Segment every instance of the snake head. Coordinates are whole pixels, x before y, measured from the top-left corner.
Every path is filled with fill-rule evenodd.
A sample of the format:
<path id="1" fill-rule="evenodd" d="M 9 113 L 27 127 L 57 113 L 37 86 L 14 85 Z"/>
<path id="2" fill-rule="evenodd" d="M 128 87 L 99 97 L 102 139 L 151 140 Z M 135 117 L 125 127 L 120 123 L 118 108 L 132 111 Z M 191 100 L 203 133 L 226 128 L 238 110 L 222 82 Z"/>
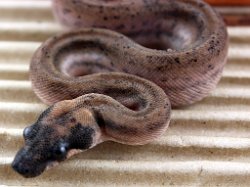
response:
<path id="1" fill-rule="evenodd" d="M 82 150 L 90 148 L 93 142 L 94 131 L 93 128 L 85 124 L 80 123 L 79 120 L 74 117 L 74 113 L 77 113 L 77 111 L 72 110 L 72 106 L 68 105 L 72 103 L 59 103 L 49 108 L 42 113 L 38 119 L 34 124 L 30 126 L 25 128 L 23 132 L 23 136 L 25 141 L 25 146 L 19 150 L 12 164 L 13 169 L 25 177 L 34 177 L 39 175 L 46 169 L 48 169 L 69 157 L 73 155 L 71 154 Z"/>

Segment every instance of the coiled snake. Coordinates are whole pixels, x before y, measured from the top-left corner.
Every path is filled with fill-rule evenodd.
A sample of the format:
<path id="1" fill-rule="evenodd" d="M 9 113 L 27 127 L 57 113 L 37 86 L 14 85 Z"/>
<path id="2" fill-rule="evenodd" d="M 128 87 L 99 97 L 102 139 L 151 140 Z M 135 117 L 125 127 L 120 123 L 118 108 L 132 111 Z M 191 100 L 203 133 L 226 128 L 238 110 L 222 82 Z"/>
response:
<path id="1" fill-rule="evenodd" d="M 170 120 L 171 103 L 173 107 L 187 105 L 199 100 L 208 95 L 220 79 L 223 68 L 226 62 L 228 43 L 226 28 L 220 16 L 206 3 L 196 0 L 140 0 L 136 1 L 128 0 L 70 0 L 53 0 L 55 15 L 60 22 L 72 28 L 89 27 L 99 27 L 113 29 L 129 36 L 132 40 L 121 34 L 104 29 L 88 28 L 63 33 L 49 39 L 34 53 L 30 67 L 30 76 L 33 88 L 35 92 L 43 102 L 52 106 L 42 113 L 36 122 L 24 130 L 25 146 L 18 152 L 12 165 L 15 170 L 26 177 L 33 177 L 42 173 L 45 169 L 67 158 L 81 150 L 86 150 L 104 141 L 110 140 L 131 145 L 145 144 L 163 134 L 167 128 Z"/>

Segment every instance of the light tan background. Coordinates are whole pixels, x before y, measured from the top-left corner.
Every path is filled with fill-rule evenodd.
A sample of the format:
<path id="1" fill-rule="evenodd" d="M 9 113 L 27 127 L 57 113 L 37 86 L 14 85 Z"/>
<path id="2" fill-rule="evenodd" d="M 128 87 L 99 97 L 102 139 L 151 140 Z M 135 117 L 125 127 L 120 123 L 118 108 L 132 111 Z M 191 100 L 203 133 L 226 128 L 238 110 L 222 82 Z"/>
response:
<path id="1" fill-rule="evenodd" d="M 60 27 L 54 22 L 50 8 L 50 0 L 0 0 L 0 185 L 19 186 L 116 186 L 166 186 L 170 185 L 183 186 L 249 186 L 250 182 L 250 76 L 250 27 L 240 28 L 228 28 L 231 40 L 229 52 L 229 61 L 217 89 L 203 101 L 189 107 L 173 111 L 171 126 L 162 138 L 148 145 L 135 147 L 111 143 L 105 143 L 85 153 L 76 156 L 45 173 L 41 176 L 33 179 L 24 179 L 13 171 L 10 166 L 16 152 L 23 144 L 22 131 L 24 127 L 34 122 L 38 115 L 46 106 L 42 104 L 32 91 L 28 76 L 29 61 L 34 51 L 46 38 L 61 31 Z"/>

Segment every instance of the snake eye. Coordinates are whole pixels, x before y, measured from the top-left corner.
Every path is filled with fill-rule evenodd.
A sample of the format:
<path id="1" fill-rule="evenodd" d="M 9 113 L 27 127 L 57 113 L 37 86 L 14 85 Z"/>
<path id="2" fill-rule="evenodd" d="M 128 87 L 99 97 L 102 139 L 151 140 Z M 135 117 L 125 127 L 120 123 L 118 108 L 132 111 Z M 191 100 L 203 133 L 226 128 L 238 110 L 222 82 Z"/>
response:
<path id="1" fill-rule="evenodd" d="M 33 125 L 26 127 L 23 131 L 23 136 L 25 140 L 29 140 L 33 139 L 36 135 L 38 128 L 36 124 L 33 124 Z"/>
<path id="2" fill-rule="evenodd" d="M 68 144 L 64 143 L 60 143 L 58 147 L 56 147 L 56 149 L 54 151 L 54 158 L 58 160 L 64 159 L 66 156 L 68 149 Z"/>
<path id="3" fill-rule="evenodd" d="M 23 131 L 23 135 L 25 139 L 29 139 L 30 138 L 32 134 L 31 135 L 32 129 L 32 128 L 33 127 L 30 126 L 26 127 Z"/>

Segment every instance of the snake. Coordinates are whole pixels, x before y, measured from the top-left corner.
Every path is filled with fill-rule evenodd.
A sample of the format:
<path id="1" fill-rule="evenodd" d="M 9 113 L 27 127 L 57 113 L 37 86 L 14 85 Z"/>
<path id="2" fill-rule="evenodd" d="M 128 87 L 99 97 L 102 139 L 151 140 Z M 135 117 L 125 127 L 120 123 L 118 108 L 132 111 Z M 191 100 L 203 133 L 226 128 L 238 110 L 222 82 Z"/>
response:
<path id="1" fill-rule="evenodd" d="M 163 135 L 169 126 L 171 115 L 171 109 L 189 105 L 200 100 L 208 95 L 216 86 L 221 77 L 223 69 L 227 61 L 228 37 L 224 22 L 218 13 L 207 4 L 198 0 L 168 0 L 140 0 L 136 1 L 128 0 L 70 0 L 53 0 L 53 7 L 55 18 L 69 29 L 46 40 L 34 53 L 30 65 L 30 78 L 34 92 L 45 103 L 50 106 L 38 117 L 37 121 L 24 129 L 23 133 L 25 144 L 17 153 L 12 164 L 13 169 L 25 177 L 35 177 L 52 167 L 78 153 L 89 149 L 105 141 L 111 141 L 131 145 L 141 145 L 151 142 Z"/>

